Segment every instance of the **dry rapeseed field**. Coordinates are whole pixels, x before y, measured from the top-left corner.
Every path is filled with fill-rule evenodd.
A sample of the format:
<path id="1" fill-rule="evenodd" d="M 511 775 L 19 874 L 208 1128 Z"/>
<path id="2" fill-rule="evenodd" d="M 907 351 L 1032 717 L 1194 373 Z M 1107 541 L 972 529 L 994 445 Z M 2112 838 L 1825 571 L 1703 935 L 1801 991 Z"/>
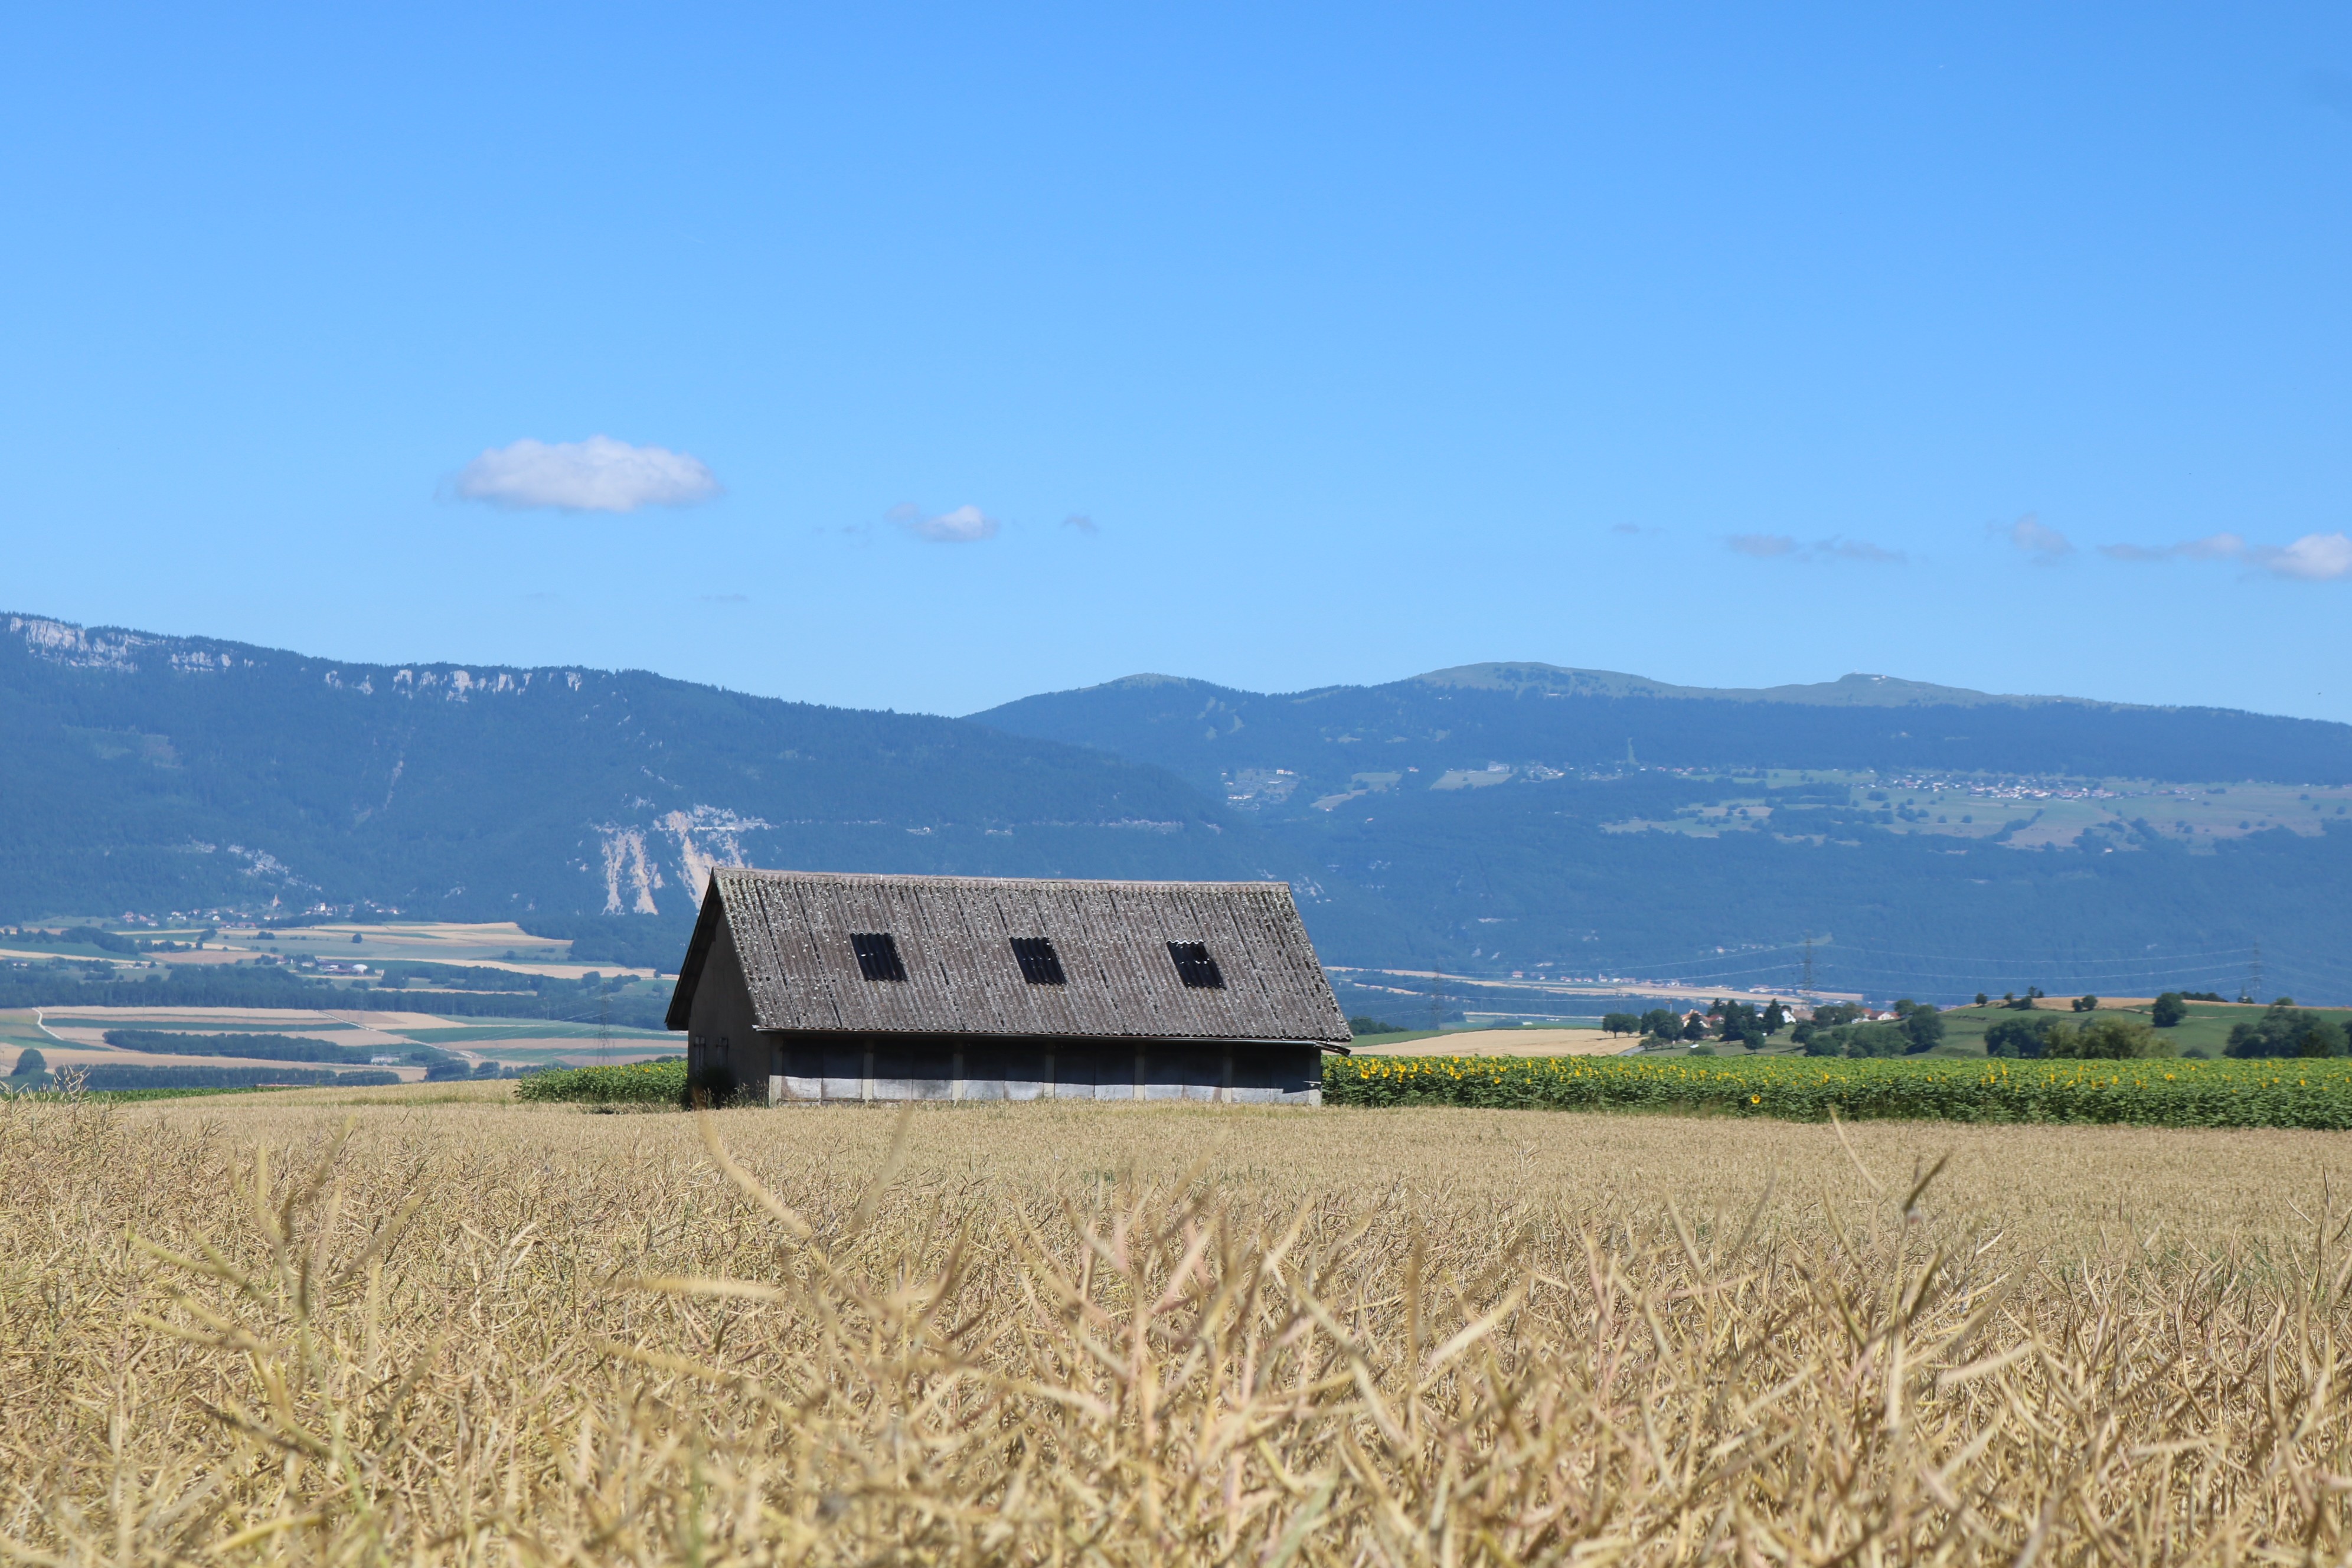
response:
<path id="1" fill-rule="evenodd" d="M 2347 1320 L 2338 1134 L 2052 1127 L 1858 1126 L 1456 1110 L 1355 1111 L 1089 1103 L 607 1115 L 413 1091 L 318 1092 L 121 1106 L 0 1104 L 0 1558 L 10 1562 L 1315 1563 L 2341 1561 L 2352 1458 L 2337 1338 Z"/>

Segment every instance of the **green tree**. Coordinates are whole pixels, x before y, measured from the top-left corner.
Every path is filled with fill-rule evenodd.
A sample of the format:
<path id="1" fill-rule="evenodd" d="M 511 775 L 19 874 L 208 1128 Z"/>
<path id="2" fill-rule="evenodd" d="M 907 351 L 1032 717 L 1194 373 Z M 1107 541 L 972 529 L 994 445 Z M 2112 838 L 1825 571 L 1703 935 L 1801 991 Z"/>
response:
<path id="1" fill-rule="evenodd" d="M 1683 1040 L 1695 1042 L 1704 1040 L 1706 1037 L 1706 1021 L 1705 1016 L 1695 1010 L 1684 1019 L 1680 1032 Z"/>
<path id="2" fill-rule="evenodd" d="M 1649 1010 L 1642 1016 L 1641 1030 L 1644 1036 L 1653 1037 L 1662 1041 L 1672 1041 L 1680 1037 L 1683 1023 L 1681 1017 L 1672 1010 L 1661 1007 Z"/>
<path id="3" fill-rule="evenodd" d="M 21 1077 L 39 1074 L 45 1071 L 47 1067 L 45 1056 L 39 1048 L 28 1047 L 20 1051 L 10 1076 Z"/>
<path id="4" fill-rule="evenodd" d="M 2095 1012 L 2099 1005 L 2099 998 L 2094 994 L 2086 994 L 2074 1000 L 2070 1005 L 2072 1010 L 2078 1013 L 2085 1013 Z"/>
<path id="5" fill-rule="evenodd" d="M 1903 1016 L 1901 1026 L 1909 1041 L 1908 1054 L 1925 1053 L 1940 1044 L 1945 1035 L 1945 1023 L 1937 1008 L 1931 1004 L 1916 1004 Z"/>
<path id="6" fill-rule="evenodd" d="M 2054 1024 L 2046 1038 L 2043 1055 L 2051 1058 L 2089 1059 L 2135 1059 L 2172 1055 L 2170 1044 L 2158 1038 L 2147 1025 L 2126 1017 L 2112 1016 L 2076 1026 Z"/>
<path id="7" fill-rule="evenodd" d="M 1987 1027 L 1984 1038 L 1988 1054 L 1996 1057 L 2035 1058 L 2043 1055 L 2047 1035 L 2056 1021 L 2046 1017 L 2039 1020 L 2006 1019 L 1995 1021 Z"/>
<path id="8" fill-rule="evenodd" d="M 1611 1037 L 1641 1033 L 1643 1023 L 1640 1016 L 1632 1013 L 1613 1012 L 1603 1016 L 1601 1021 L 1601 1028 Z"/>
<path id="9" fill-rule="evenodd" d="M 2180 992 L 2166 992 L 2156 998 L 2151 1009 L 2153 1026 L 2158 1028 L 2175 1027 L 2188 1016 L 2188 1008 Z"/>
<path id="10" fill-rule="evenodd" d="M 1816 1025 L 1825 1027 L 1833 1027 L 1859 1021 L 1864 1010 L 1858 1005 L 1850 1003 L 1833 1003 L 1816 1006 L 1812 1013 L 1812 1020 Z"/>
<path id="11" fill-rule="evenodd" d="M 1842 1026 L 1832 1032 L 1841 1038 L 1843 1055 L 1854 1058 L 1890 1058 L 1906 1054 L 1910 1047 L 1910 1037 L 1900 1026 L 1887 1023 L 1856 1023 Z"/>
<path id="12" fill-rule="evenodd" d="M 1752 1048 L 1761 1044 L 1769 1031 L 1765 1027 L 1761 1016 L 1752 1005 L 1745 1003 L 1718 1001 L 1715 1004 L 1713 1015 L 1718 1021 L 1718 1037 L 1726 1041 L 1738 1039 Z"/>
<path id="13" fill-rule="evenodd" d="M 2284 1000 L 2270 1006 L 2259 1020 L 2237 1024 L 2231 1030 L 2224 1049 L 2227 1056 L 2237 1058 L 2336 1057 L 2347 1055 L 2347 1036 L 2343 1027 L 2318 1014 L 2294 1007 Z"/>

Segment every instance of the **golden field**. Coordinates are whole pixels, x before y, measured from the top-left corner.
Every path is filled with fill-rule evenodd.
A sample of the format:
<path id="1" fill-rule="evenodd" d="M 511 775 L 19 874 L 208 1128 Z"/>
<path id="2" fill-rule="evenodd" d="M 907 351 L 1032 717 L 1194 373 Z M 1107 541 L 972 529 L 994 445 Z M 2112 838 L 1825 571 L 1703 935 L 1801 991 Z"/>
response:
<path id="1" fill-rule="evenodd" d="M 2352 1429 L 2337 1347 L 2351 1267 L 2340 1247 L 2347 1146 L 2331 1133 L 1752 1121 L 1449 1110 L 1363 1111 L 1087 1103 L 619 1114 L 513 1105 L 487 1085 L 227 1097 L 120 1106 L 0 1102 L 0 1558 L 23 1562 L 1474 1563 L 2342 1561 Z"/>

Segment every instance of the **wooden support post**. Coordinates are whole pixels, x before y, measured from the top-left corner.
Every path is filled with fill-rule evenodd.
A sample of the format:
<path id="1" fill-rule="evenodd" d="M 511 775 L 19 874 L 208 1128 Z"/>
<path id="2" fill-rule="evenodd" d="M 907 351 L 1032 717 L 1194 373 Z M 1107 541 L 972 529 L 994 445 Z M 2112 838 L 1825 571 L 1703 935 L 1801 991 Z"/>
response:
<path id="1" fill-rule="evenodd" d="M 959 1102 L 963 1099 L 965 1091 L 965 1054 L 960 1047 L 952 1053 L 950 1100 Z"/>
<path id="2" fill-rule="evenodd" d="M 876 1099 L 876 1053 L 870 1047 L 863 1053 L 863 1065 L 861 1100 L 869 1102 Z"/>

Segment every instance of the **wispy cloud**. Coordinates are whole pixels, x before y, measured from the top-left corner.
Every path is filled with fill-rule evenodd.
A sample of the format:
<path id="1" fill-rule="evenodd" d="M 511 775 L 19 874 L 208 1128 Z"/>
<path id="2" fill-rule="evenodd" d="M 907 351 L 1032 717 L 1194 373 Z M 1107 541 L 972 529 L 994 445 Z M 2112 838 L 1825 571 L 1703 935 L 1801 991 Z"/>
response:
<path id="1" fill-rule="evenodd" d="M 514 510 L 549 509 L 579 511 L 628 512 L 648 505 L 686 506 L 722 493 L 713 472 L 697 458 L 657 447 L 635 446 L 598 434 L 582 442 L 551 444 L 527 438 L 484 451 L 459 471 L 453 487 L 457 497 Z"/>
<path id="2" fill-rule="evenodd" d="M 2027 513 L 2006 528 L 1990 524 L 1990 531 L 2005 538 L 2012 546 L 2032 555 L 2037 564 L 2053 565 L 2074 552 L 2074 546 L 2065 534 L 2041 522 L 2036 514 Z"/>
<path id="3" fill-rule="evenodd" d="M 1904 552 L 1889 550 L 1868 542 L 1837 537 L 1806 542 L 1786 534 L 1749 533 L 1728 536 L 1725 542 L 1733 552 L 1757 558 L 1793 558 L 1817 562 L 1837 560 L 1885 564 L 1900 564 L 1907 559 Z"/>
<path id="4" fill-rule="evenodd" d="M 2199 539 L 2166 546 L 2148 546 L 2127 542 L 2098 546 L 2099 552 L 2109 559 L 2131 563 L 2153 563 L 2177 558 L 2209 560 L 2242 558 L 2248 552 L 2247 542 L 2236 533 L 2223 531 Z"/>
<path id="5" fill-rule="evenodd" d="M 901 502 L 888 509 L 886 518 L 919 538 L 939 542 L 975 542 L 994 537 L 1001 531 L 1001 521 L 984 514 L 977 506 L 968 504 L 934 516 L 926 516 L 923 509 L 910 502 Z"/>
<path id="6" fill-rule="evenodd" d="M 1098 526 L 1092 517 L 1087 514 L 1074 513 L 1065 517 L 1063 526 L 1088 535 L 1098 533 Z"/>
<path id="7" fill-rule="evenodd" d="M 2273 575 L 2302 581 L 2333 581 L 2352 578 L 2352 538 L 2342 532 L 2307 534 L 2284 546 L 2255 545 L 2233 532 L 2223 531 L 2164 547 L 2125 543 L 2099 547 L 2103 555 L 2121 562 L 2147 563 L 2176 559 L 2240 562 Z"/>

